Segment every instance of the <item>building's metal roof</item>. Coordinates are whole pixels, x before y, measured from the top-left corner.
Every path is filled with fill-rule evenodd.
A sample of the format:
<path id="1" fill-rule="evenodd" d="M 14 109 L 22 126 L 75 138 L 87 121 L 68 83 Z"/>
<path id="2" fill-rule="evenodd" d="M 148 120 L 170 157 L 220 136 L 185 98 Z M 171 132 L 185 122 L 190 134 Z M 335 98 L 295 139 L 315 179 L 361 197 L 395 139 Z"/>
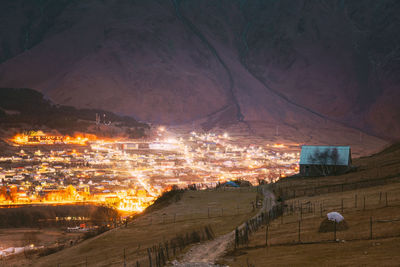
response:
<path id="1" fill-rule="evenodd" d="M 300 164 L 313 165 L 337 165 L 348 166 L 351 162 L 351 153 L 350 146 L 302 146 L 300 158 Z M 332 157 L 332 152 L 336 149 L 337 151 L 337 158 Z M 327 157 L 319 157 L 317 156 L 322 154 L 322 153 L 326 153 Z"/>

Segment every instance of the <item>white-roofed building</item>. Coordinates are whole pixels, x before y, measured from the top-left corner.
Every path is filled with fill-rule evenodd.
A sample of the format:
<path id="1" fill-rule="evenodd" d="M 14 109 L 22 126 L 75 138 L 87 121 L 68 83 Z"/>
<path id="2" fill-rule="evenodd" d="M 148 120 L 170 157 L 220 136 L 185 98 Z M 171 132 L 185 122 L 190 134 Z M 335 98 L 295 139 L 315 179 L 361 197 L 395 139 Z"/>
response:
<path id="1" fill-rule="evenodd" d="M 351 151 L 350 146 L 302 146 L 300 158 L 300 175 L 305 176 L 323 176 L 341 174 L 347 172 L 350 168 L 352 163 L 351 156 Z"/>

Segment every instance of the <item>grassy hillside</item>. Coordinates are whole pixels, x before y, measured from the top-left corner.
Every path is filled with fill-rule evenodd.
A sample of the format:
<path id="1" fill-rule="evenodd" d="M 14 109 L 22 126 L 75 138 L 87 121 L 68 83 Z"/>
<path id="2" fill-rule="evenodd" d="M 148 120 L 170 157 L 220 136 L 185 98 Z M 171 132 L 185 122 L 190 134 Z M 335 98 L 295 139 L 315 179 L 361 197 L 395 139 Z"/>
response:
<path id="1" fill-rule="evenodd" d="M 286 206 L 284 215 L 272 222 L 268 228 L 268 246 L 266 246 L 266 226 L 250 237 L 249 243 L 238 250 L 227 255 L 221 262 L 234 266 L 263 266 L 267 264 L 273 266 L 288 266 L 363 265 L 374 266 L 381 264 L 388 266 L 396 266 L 400 260 L 398 253 L 400 246 L 400 183 L 400 146 L 396 144 L 372 156 L 355 160 L 358 171 L 340 176 L 323 177 L 308 179 L 301 178 L 285 179 L 275 185 L 275 193 L 285 199 Z M 348 230 L 334 232 L 320 233 L 319 228 L 327 213 L 333 211 L 341 213 L 349 226 Z M 297 196 L 292 195 L 295 190 Z"/>
<path id="2" fill-rule="evenodd" d="M 280 180 L 275 186 L 277 191 L 276 193 L 287 199 L 306 195 L 308 196 L 315 195 L 337 191 L 343 191 L 366 187 L 375 186 L 399 181 L 400 173 L 400 143 L 397 143 L 390 146 L 378 153 L 367 157 L 358 158 L 353 160 L 354 170 L 346 174 L 338 176 L 316 177 L 305 178 L 293 177 Z"/>
<path id="3" fill-rule="evenodd" d="M 59 263 L 63 266 L 85 266 L 87 258 L 88 266 L 122 266 L 124 249 L 127 263 L 129 267 L 139 261 L 140 266 L 148 266 L 147 248 L 152 248 L 180 236 L 184 238 L 196 231 L 202 230 L 206 226 L 210 226 L 216 236 L 230 232 L 238 225 L 247 220 L 254 212 L 251 202 L 256 200 L 256 188 L 236 188 L 225 191 L 221 190 L 203 191 L 185 191 L 180 199 L 168 206 L 145 213 L 137 218 L 126 227 L 113 230 L 51 255 L 33 260 L 34 266 L 55 266 Z M 26 259 L 25 265 L 32 264 L 31 260 Z M 177 247 L 176 254 L 180 251 Z M 169 252 L 172 254 L 172 247 Z"/>
<path id="4" fill-rule="evenodd" d="M 285 214 L 271 223 L 268 228 L 268 248 L 266 244 L 266 226 L 249 236 L 249 242 L 224 257 L 221 262 L 232 266 L 299 265 L 376 265 L 380 263 L 387 265 L 396 265 L 400 260 L 398 253 L 400 241 L 400 224 L 398 223 L 400 211 L 400 146 L 394 145 L 372 156 L 353 160 L 358 170 L 345 175 L 307 179 L 301 178 L 284 179 L 271 186 L 278 198 L 285 198 Z M 252 203 L 256 198 L 256 188 L 233 188 L 228 190 L 186 191 L 181 195 L 166 198 L 171 203 L 167 206 L 161 205 L 139 216 L 131 223 L 124 227 L 113 230 L 56 253 L 44 257 L 27 259 L 16 265 L 55 266 L 86 266 L 121 266 L 126 261 L 131 267 L 139 262 L 140 266 L 148 266 L 148 251 L 154 254 L 160 244 L 171 244 L 171 240 L 184 240 L 191 237 L 195 231 L 200 232 L 207 226 L 211 227 L 216 236 L 227 233 L 254 215 Z M 349 226 L 348 230 L 336 232 L 336 238 L 333 232 L 319 233 L 318 229 L 326 214 L 332 210 L 342 213 Z M 176 254 L 185 253 L 187 249 L 176 247 Z M 170 246 L 170 258 L 174 257 Z M 292 196 L 292 191 L 296 191 L 296 197 Z M 300 239 L 298 230 L 300 221 Z"/>

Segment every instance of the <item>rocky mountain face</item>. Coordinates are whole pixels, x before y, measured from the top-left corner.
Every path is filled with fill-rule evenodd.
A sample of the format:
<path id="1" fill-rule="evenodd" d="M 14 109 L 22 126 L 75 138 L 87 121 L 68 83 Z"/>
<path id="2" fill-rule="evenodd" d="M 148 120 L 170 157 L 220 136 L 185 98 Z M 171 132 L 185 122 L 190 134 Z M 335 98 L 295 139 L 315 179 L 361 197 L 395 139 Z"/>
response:
<path id="1" fill-rule="evenodd" d="M 53 1 L 49 0 L 33 1 L 16 0 L 0 2 L 0 87 L 32 88 L 40 91 L 54 102 L 84 108 L 101 108 L 147 121 L 170 124 L 178 124 L 201 120 L 205 128 L 241 122 L 247 125 L 259 121 L 272 125 L 285 125 L 295 129 L 324 124 L 329 126 L 340 125 L 360 129 L 367 133 L 390 139 L 400 139 L 400 21 L 397 15 L 400 11 L 400 1 L 306 0 L 302 1 L 250 0 L 167 0 Z"/>

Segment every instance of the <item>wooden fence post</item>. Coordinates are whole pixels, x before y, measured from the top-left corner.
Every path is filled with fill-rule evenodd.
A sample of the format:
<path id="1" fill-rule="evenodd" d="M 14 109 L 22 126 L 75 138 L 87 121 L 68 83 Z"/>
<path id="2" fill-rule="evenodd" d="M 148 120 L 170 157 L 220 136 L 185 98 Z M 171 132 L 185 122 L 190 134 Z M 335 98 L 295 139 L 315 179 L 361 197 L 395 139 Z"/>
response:
<path id="1" fill-rule="evenodd" d="M 385 205 L 387 208 L 388 204 L 388 194 L 386 191 L 385 196 Z"/>
<path id="2" fill-rule="evenodd" d="M 344 201 L 342 197 L 341 202 L 341 211 L 343 214 L 344 210 Z"/>
<path id="3" fill-rule="evenodd" d="M 322 214 L 323 208 L 322 207 L 322 203 L 320 203 L 320 217 L 322 218 L 323 217 Z"/>
<path id="4" fill-rule="evenodd" d="M 235 251 L 238 247 L 239 243 L 239 231 L 237 227 L 236 226 L 235 233 Z"/>
<path id="5" fill-rule="evenodd" d="M 357 208 L 357 194 L 355 194 L 355 208 Z"/>
<path id="6" fill-rule="evenodd" d="M 150 248 L 147 249 L 149 261 L 149 266 L 152 267 L 152 258 Z"/>
<path id="7" fill-rule="evenodd" d="M 363 199 L 363 211 L 365 211 L 366 201 L 366 197 L 364 194 Z"/>
<path id="8" fill-rule="evenodd" d="M 370 237 L 371 241 L 373 237 L 373 232 L 372 227 L 373 223 L 372 216 L 370 218 Z"/>
<path id="9" fill-rule="evenodd" d="M 300 209 L 300 220 L 302 220 L 303 211 L 303 207 L 301 202 Z"/>
<path id="10" fill-rule="evenodd" d="M 124 247 L 123 251 L 124 263 L 124 267 L 126 267 L 126 250 Z"/>
<path id="11" fill-rule="evenodd" d="M 334 220 L 334 241 L 336 241 L 337 240 L 336 235 L 337 228 L 336 225 L 336 223 L 337 225 L 336 220 Z"/>
<path id="12" fill-rule="evenodd" d="M 301 241 L 301 235 L 300 237 L 301 231 L 301 221 L 299 221 L 298 224 L 298 243 L 302 242 Z"/>

